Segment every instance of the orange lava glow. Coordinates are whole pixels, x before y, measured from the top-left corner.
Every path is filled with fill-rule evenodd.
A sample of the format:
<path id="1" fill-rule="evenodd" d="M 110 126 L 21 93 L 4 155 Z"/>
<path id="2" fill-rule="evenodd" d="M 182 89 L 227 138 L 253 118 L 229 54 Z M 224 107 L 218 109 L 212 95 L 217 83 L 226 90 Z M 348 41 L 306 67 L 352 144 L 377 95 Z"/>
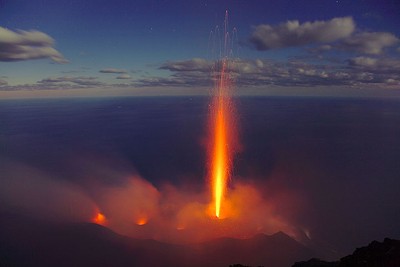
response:
<path id="1" fill-rule="evenodd" d="M 94 218 L 93 217 L 92 222 L 100 225 L 104 225 L 102 226 L 106 225 L 106 217 L 100 212 L 98 212 Z"/>
<path id="2" fill-rule="evenodd" d="M 214 214 L 217 218 L 221 218 L 223 208 L 223 204 L 227 189 L 227 185 L 231 169 L 232 147 L 232 135 L 234 131 L 231 117 L 232 115 L 231 100 L 229 94 L 229 78 L 226 72 L 228 61 L 225 57 L 220 63 L 220 71 L 216 86 L 217 91 L 213 101 L 211 116 L 211 123 L 212 127 L 211 138 L 211 179 L 213 199 L 213 204 Z"/>
<path id="3" fill-rule="evenodd" d="M 217 62 L 215 72 L 216 76 L 215 91 L 211 108 L 210 129 L 210 160 L 211 164 L 210 169 L 210 176 L 212 191 L 212 215 L 219 219 L 226 218 L 228 211 L 228 205 L 224 204 L 227 191 L 228 182 L 232 167 L 232 160 L 234 152 L 235 130 L 234 119 L 234 112 L 231 97 L 231 77 L 229 71 L 230 69 L 228 57 L 231 49 L 229 46 L 229 35 L 227 31 L 228 21 L 228 14 L 226 11 L 224 25 L 224 56 Z"/>
<path id="4" fill-rule="evenodd" d="M 148 220 L 146 217 L 141 217 L 143 218 L 139 218 L 136 222 L 137 225 L 141 226 L 147 224 Z"/>

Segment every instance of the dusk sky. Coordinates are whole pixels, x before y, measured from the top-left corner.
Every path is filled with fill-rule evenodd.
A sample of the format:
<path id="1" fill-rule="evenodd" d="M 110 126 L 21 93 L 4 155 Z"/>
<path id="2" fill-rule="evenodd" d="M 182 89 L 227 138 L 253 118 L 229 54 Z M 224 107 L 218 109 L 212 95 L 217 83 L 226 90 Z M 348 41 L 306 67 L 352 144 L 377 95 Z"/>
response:
<path id="1" fill-rule="evenodd" d="M 172 243 L 201 242 L 221 237 L 248 238 L 261 233 L 271 235 L 281 231 L 335 260 L 374 240 L 400 237 L 400 164 L 400 0 L 265 0 L 261 1 L 61 0 L 0 0 L 0 231 L 7 232 L 3 218 L 24 216 L 47 223 L 97 223 L 121 235 Z M 15 253 L 0 249 L 0 255 L 20 257 L 17 244 Z M 14 244 L 0 238 L 0 248 L 14 248 Z M 227 44 L 224 48 L 224 20 L 227 21 Z M 33 242 L 30 247 L 42 247 Z"/>
<path id="2" fill-rule="evenodd" d="M 229 29 L 233 44 L 232 58 L 236 60 L 231 71 L 236 77 L 236 88 L 240 94 L 284 94 L 299 95 L 303 94 L 334 95 L 397 96 L 400 85 L 400 3 L 395 0 L 373 1 L 345 1 L 341 0 L 307 1 L 139 1 L 117 0 L 113 1 L 95 0 L 82 1 L 44 0 L 0 0 L 0 97 L 25 96 L 80 95 L 199 94 L 207 93 L 211 85 L 212 61 L 218 58 L 220 48 L 214 44 L 222 40 L 215 28 L 223 26 L 225 11 L 229 11 Z"/>

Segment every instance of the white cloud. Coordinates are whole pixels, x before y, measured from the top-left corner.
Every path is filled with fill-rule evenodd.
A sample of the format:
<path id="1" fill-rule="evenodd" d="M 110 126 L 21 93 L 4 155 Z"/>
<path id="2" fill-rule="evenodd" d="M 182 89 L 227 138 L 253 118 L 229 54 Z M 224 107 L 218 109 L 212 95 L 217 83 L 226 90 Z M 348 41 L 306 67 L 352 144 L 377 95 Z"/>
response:
<path id="1" fill-rule="evenodd" d="M 185 86 L 183 87 L 209 86 L 212 84 L 211 77 L 190 75 L 185 75 L 180 73 L 176 73 L 169 77 L 144 77 L 140 79 L 135 80 L 133 84 L 139 87 L 164 87 L 162 86 L 169 87 L 167 86 L 176 87 L 180 87 Z"/>
<path id="2" fill-rule="evenodd" d="M 118 76 L 117 75 L 116 79 L 130 79 L 133 77 L 127 74 L 123 74 Z"/>
<path id="3" fill-rule="evenodd" d="M 102 73 L 106 73 L 119 74 L 126 74 L 127 72 L 126 70 L 114 68 L 105 68 L 107 69 L 103 69 L 98 72 Z"/>
<path id="4" fill-rule="evenodd" d="M 399 85 L 400 87 L 400 79 L 397 79 L 389 78 L 385 80 L 385 83 L 389 85 Z"/>
<path id="5" fill-rule="evenodd" d="M 327 21 L 321 21 L 307 22 L 300 24 L 298 20 L 290 21 L 274 26 L 264 24 L 256 26 L 254 31 L 251 36 L 249 41 L 254 45 L 257 50 L 267 50 L 271 49 L 305 45 L 313 43 L 323 43 L 332 42 L 350 36 L 355 29 L 355 23 L 351 17 L 345 17 L 341 18 L 337 18 Z"/>
<path id="6" fill-rule="evenodd" d="M 212 78 L 211 76 L 214 64 L 213 62 L 204 59 L 198 58 L 188 59 L 190 60 L 180 61 L 170 61 L 163 64 L 158 69 L 167 70 L 173 72 L 172 76 L 166 77 L 145 77 L 137 79 L 133 82 L 134 85 L 147 87 L 152 86 L 158 87 L 159 86 L 173 86 L 177 87 L 188 86 L 208 86 L 212 85 Z"/>
<path id="7" fill-rule="evenodd" d="M 368 67 L 375 66 L 377 62 L 377 59 L 375 58 L 373 58 L 361 56 L 362 57 L 359 57 L 353 58 L 349 60 L 351 65 L 356 66 L 364 67 Z"/>
<path id="8" fill-rule="evenodd" d="M 349 60 L 349 64 L 354 67 L 362 69 L 367 69 L 374 72 L 375 73 L 388 73 L 399 74 L 400 77 L 400 59 L 392 58 L 375 58 L 360 56 L 361 57 L 356 57 Z"/>
<path id="9" fill-rule="evenodd" d="M 334 63 L 321 61 L 317 64 L 313 61 L 301 58 L 284 62 L 264 59 L 233 59 L 228 61 L 227 72 L 232 79 L 234 87 L 243 88 L 268 88 L 269 86 L 290 87 L 340 86 L 367 86 L 394 87 L 399 85 L 395 82 L 400 81 L 400 58 L 358 56 L 345 61 L 338 61 Z M 129 74 L 122 74 L 116 78 L 128 80 L 127 84 L 106 84 L 99 81 L 97 77 L 81 76 L 71 76 L 51 77 L 44 79 L 33 85 L 27 85 L 21 86 L 27 90 L 52 89 L 67 89 L 96 87 L 109 88 L 117 86 L 124 87 L 155 87 L 178 88 L 201 88 L 205 87 L 212 88 L 218 73 L 218 63 L 202 59 L 190 59 L 185 61 L 167 62 L 159 67 L 170 72 L 168 76 L 142 76 L 141 78 L 129 80 L 131 78 Z M 1 90 L 17 90 L 13 86 L 1 86 Z"/>
<path id="10" fill-rule="evenodd" d="M 345 39 L 340 46 L 341 47 L 348 50 L 353 50 L 359 53 L 377 55 L 382 53 L 385 48 L 393 46 L 397 44 L 399 40 L 396 36 L 390 33 L 386 32 L 362 32 L 364 33 L 359 33 L 355 35 Z"/>
<path id="11" fill-rule="evenodd" d="M 42 32 L 33 30 L 27 31 L 19 30 L 15 32 L 2 27 L 0 27 L 0 61 L 17 61 L 48 58 L 57 63 L 66 63 L 68 62 L 61 53 L 54 48 L 54 39 Z"/>
<path id="12" fill-rule="evenodd" d="M 212 68 L 213 64 L 210 62 L 204 59 L 198 58 L 194 58 L 189 60 L 184 61 L 168 62 L 164 64 L 160 67 L 160 69 L 164 69 L 172 71 L 193 71 L 210 72 Z"/>
<path id="13" fill-rule="evenodd" d="M 284 63 L 264 59 L 248 60 L 243 59 L 230 61 L 228 65 L 228 70 L 230 74 L 234 79 L 234 84 L 239 87 L 276 85 L 293 87 L 300 86 L 345 86 L 373 84 L 390 84 L 386 81 L 392 81 L 391 84 L 400 79 L 400 59 L 389 59 L 362 57 L 357 57 L 352 59 L 348 60 L 348 64 L 313 64 L 298 60 Z M 133 82 L 137 86 L 212 86 L 213 82 L 212 80 L 213 72 L 202 67 L 215 64 L 213 62 L 204 60 L 197 59 L 177 62 L 169 62 L 162 65 L 163 69 L 171 70 L 172 74 L 168 77 L 149 77 L 136 80 Z M 199 63 L 198 67 L 195 62 Z"/>
<path id="14" fill-rule="evenodd" d="M 6 80 L 2 79 L 0 79 L 0 87 L 3 86 L 9 85 L 8 84 L 8 82 Z"/>
<path id="15" fill-rule="evenodd" d="M 49 86 L 58 86 L 61 84 L 63 84 L 67 83 L 77 85 L 82 87 L 91 86 L 98 86 L 103 85 L 103 83 L 99 82 L 96 77 L 78 76 L 80 77 L 67 76 L 63 76 L 61 77 L 52 77 L 44 79 L 38 82 L 40 84 Z"/>

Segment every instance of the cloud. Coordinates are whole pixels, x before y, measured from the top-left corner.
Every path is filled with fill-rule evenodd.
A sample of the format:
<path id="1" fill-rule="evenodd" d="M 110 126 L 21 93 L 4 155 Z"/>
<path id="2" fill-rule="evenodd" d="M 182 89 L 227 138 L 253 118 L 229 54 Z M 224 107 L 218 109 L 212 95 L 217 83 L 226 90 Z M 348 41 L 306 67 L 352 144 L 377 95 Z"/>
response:
<path id="1" fill-rule="evenodd" d="M 361 56 L 350 59 L 348 62 L 354 74 L 356 80 L 361 83 L 375 83 L 389 85 L 400 85 L 400 59 L 392 58 L 374 58 Z"/>
<path id="2" fill-rule="evenodd" d="M 364 85 L 373 83 L 383 85 L 389 83 L 386 81 L 400 80 L 400 59 L 388 58 L 379 58 L 358 57 L 348 60 L 348 64 L 313 64 L 302 61 L 290 61 L 284 64 L 272 61 L 260 60 L 262 64 L 256 60 L 252 61 L 240 62 L 236 81 L 240 86 L 245 85 L 259 86 L 272 85 L 295 87 L 298 86 L 306 86 L 310 87 L 317 86 L 345 86 Z M 252 71 L 243 71 L 243 69 Z"/>
<path id="3" fill-rule="evenodd" d="M 330 68 L 326 66 L 309 64 L 301 61 L 292 61 L 284 63 L 258 59 L 256 60 L 244 60 L 236 62 L 236 83 L 241 86 L 263 86 L 268 85 L 291 86 L 305 86 L 330 85 L 345 84 L 347 80 L 344 75 L 340 75 L 340 81 L 338 75 L 343 73 L 336 69 Z"/>
<path id="4" fill-rule="evenodd" d="M 132 77 L 132 76 L 127 74 L 123 74 L 118 76 L 117 75 L 116 79 L 131 79 Z"/>
<path id="5" fill-rule="evenodd" d="M 349 60 L 349 64 L 354 67 L 360 69 L 368 70 L 375 73 L 391 73 L 395 74 L 400 73 L 400 59 L 390 58 L 374 58 L 362 56 L 358 57 L 356 57 Z"/>
<path id="6" fill-rule="evenodd" d="M 385 49 L 397 45 L 400 41 L 400 39 L 393 34 L 388 32 L 364 32 L 360 31 L 354 33 L 356 27 L 352 17 L 337 18 L 327 21 L 306 22 L 301 25 L 298 20 L 290 21 L 276 25 L 272 25 L 262 24 L 255 27 L 253 32 L 248 41 L 257 49 L 261 51 L 265 50 L 306 45 L 312 44 L 323 43 L 319 46 L 308 49 L 312 53 L 320 55 L 325 52 L 334 50 L 351 51 L 360 54 L 379 55 L 383 53 Z M 398 52 L 400 48 L 396 48 Z"/>
<path id="7" fill-rule="evenodd" d="M 127 72 L 126 70 L 113 68 L 105 68 L 107 69 L 103 69 L 98 72 L 103 73 L 121 74 L 126 74 Z"/>
<path id="8" fill-rule="evenodd" d="M 0 79 L 0 87 L 3 86 L 9 85 L 8 84 L 8 82 L 3 79 Z"/>
<path id="9" fill-rule="evenodd" d="M 212 85 L 212 71 L 214 67 L 214 62 L 199 58 L 188 59 L 190 60 L 178 61 L 170 61 L 163 64 L 158 69 L 167 70 L 173 73 L 170 77 L 144 77 L 140 79 L 135 80 L 134 83 L 137 86 L 142 86 L 146 87 L 153 86 L 175 86 L 179 87 L 186 86 L 208 86 Z"/>
<path id="10" fill-rule="evenodd" d="M 312 63 L 302 60 L 290 60 L 287 62 L 280 62 L 263 59 L 248 60 L 244 59 L 233 59 L 228 62 L 229 75 L 234 81 L 234 86 L 243 88 L 250 87 L 263 87 L 271 85 L 286 87 L 294 87 L 305 86 L 309 87 L 322 86 L 348 86 L 368 84 L 374 83 L 379 84 L 391 84 L 400 79 L 400 59 L 390 58 L 380 58 L 356 57 L 345 61 L 334 64 L 321 62 L 320 64 Z M 164 63 L 161 68 L 173 72 L 169 77 L 145 77 L 134 81 L 133 84 L 140 87 L 159 87 L 166 86 L 183 87 L 213 86 L 214 76 L 219 74 L 215 71 L 217 68 L 213 62 L 204 60 L 195 59 L 183 61 L 171 62 Z"/>
<path id="11" fill-rule="evenodd" d="M 88 86 L 98 86 L 103 85 L 103 83 L 98 81 L 96 77 L 91 77 L 81 76 L 77 77 L 69 76 L 64 76 L 60 77 L 52 77 L 44 79 L 38 82 L 38 83 L 42 85 L 58 86 L 61 84 L 66 84 L 64 83 L 72 84 L 85 87 Z"/>
<path id="12" fill-rule="evenodd" d="M 140 79 L 136 79 L 133 84 L 136 86 L 141 87 L 155 87 L 172 86 L 174 87 L 195 86 L 212 85 L 210 77 L 203 79 L 197 76 L 198 77 L 191 77 L 187 75 L 181 75 L 181 73 L 177 73 L 172 76 L 168 77 L 144 77 Z"/>
<path id="13" fill-rule="evenodd" d="M 2 27 L 0 27 L 0 61 L 10 62 L 11 61 L 20 61 L 27 60 L 48 58 L 57 63 L 66 63 L 68 62 L 61 53 L 54 48 L 54 39 L 42 32 L 34 30 L 28 31 L 19 30 L 15 32 Z"/>
<path id="14" fill-rule="evenodd" d="M 199 58 L 195 58 L 188 60 L 184 61 L 168 62 L 163 64 L 159 69 L 163 69 L 173 71 L 194 71 L 205 72 L 209 72 L 211 71 L 213 66 L 212 62 Z"/>
<path id="15" fill-rule="evenodd" d="M 298 20 L 290 21 L 274 26 L 263 24 L 256 26 L 249 40 L 252 45 L 258 50 L 265 50 L 305 45 L 315 43 L 324 43 L 333 42 L 351 35 L 355 29 L 355 23 L 351 17 L 343 17 L 341 18 L 337 18 L 327 21 L 321 21 L 307 22 L 300 24 Z"/>
<path id="16" fill-rule="evenodd" d="M 354 66 L 363 67 L 368 67 L 375 66 L 377 62 L 377 60 L 376 58 L 364 57 L 357 57 L 349 60 L 350 64 Z"/>
<path id="17" fill-rule="evenodd" d="M 234 87 L 240 88 L 238 92 L 247 88 L 256 88 L 268 90 L 268 86 L 289 87 L 294 88 L 298 87 L 337 86 L 353 87 L 372 86 L 383 88 L 389 85 L 393 89 L 400 79 L 400 58 L 376 56 L 359 56 L 344 60 L 326 60 L 319 58 L 311 57 L 291 59 L 287 61 L 277 61 L 265 59 L 229 59 L 227 67 L 227 71 Z M 127 84 L 108 84 L 100 82 L 97 77 L 83 76 L 72 76 L 50 77 L 42 80 L 33 85 L 7 86 L 4 82 L 1 91 L 17 90 L 66 89 L 97 87 L 107 88 L 124 87 L 186 88 L 190 90 L 194 88 L 203 89 L 213 87 L 218 76 L 218 63 L 204 59 L 196 58 L 182 61 L 170 61 L 160 65 L 159 69 L 170 71 L 169 75 L 157 76 L 143 76 L 134 80 L 129 74 L 120 74 L 116 79 L 127 79 Z"/>
<path id="18" fill-rule="evenodd" d="M 364 33 L 359 33 L 355 35 L 345 39 L 338 47 L 347 50 L 351 50 L 355 51 L 359 53 L 377 55 L 382 53 L 385 48 L 393 46 L 399 43 L 399 38 L 392 34 L 387 32 L 362 32 Z"/>

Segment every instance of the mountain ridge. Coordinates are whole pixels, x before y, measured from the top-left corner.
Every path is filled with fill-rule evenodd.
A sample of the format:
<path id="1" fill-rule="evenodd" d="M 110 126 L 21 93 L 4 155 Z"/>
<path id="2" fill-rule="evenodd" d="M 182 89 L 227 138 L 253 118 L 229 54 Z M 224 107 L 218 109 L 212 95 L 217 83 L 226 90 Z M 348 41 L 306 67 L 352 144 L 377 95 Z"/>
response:
<path id="1" fill-rule="evenodd" d="M 221 267 L 239 263 L 252 266 L 260 266 L 265 265 L 277 267 L 287 267 L 297 261 L 315 256 L 313 252 L 284 233 L 280 232 L 270 235 L 258 234 L 248 239 L 224 238 L 219 238 L 196 244 L 171 244 L 150 239 L 137 239 L 120 235 L 105 227 L 91 223 L 49 223 L 10 216 L 0 216 L 1 220 L 0 225 L 0 261 L 11 266 L 82 266 L 161 266 L 210 266 Z"/>

